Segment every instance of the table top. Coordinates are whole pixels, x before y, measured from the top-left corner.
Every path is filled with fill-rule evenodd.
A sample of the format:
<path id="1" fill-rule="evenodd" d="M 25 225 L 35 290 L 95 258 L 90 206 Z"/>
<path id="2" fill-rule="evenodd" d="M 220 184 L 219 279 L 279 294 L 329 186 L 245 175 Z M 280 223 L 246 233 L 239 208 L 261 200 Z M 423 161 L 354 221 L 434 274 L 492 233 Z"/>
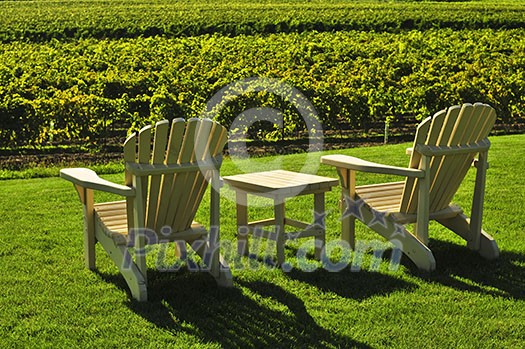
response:
<path id="1" fill-rule="evenodd" d="M 283 170 L 276 170 L 272 171 L 258 172 L 223 177 L 223 179 L 232 189 L 241 190 L 251 193 L 264 193 L 274 195 L 286 196 L 307 194 L 308 193 L 329 191 L 332 187 L 338 185 L 338 180 L 332 178 L 308 174 L 294 172 Z"/>

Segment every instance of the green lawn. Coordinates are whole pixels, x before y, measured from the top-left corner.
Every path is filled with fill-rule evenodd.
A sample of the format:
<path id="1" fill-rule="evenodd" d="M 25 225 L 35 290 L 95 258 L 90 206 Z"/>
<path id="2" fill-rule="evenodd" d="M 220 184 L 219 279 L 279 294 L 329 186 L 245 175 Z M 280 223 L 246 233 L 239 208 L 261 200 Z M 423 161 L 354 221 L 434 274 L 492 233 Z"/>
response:
<path id="1" fill-rule="evenodd" d="M 484 229 L 498 241 L 502 257 L 490 263 L 467 249 L 461 239 L 436 225 L 432 225 L 430 246 L 436 256 L 437 268 L 433 273 L 419 273 L 405 256 L 398 271 L 388 271 L 388 260 L 383 261 L 378 271 L 370 271 L 366 264 L 360 272 L 353 272 L 348 268 L 338 273 L 331 273 L 321 268 L 309 274 L 296 268 L 288 273 L 253 262 L 242 261 L 243 268 L 234 269 L 234 288 L 218 289 L 212 278 L 205 273 L 191 273 L 184 269 L 176 273 L 162 273 L 154 270 L 154 250 L 150 258 L 149 303 L 137 303 L 130 300 L 126 285 L 114 265 L 99 246 L 96 273 L 84 268 L 81 206 L 71 184 L 58 178 L 33 179 L 0 181 L 0 347 L 68 347 L 166 347 L 183 348 L 197 346 L 214 348 L 225 347 L 313 347 L 486 348 L 521 348 L 525 340 L 525 214 L 523 208 L 525 201 L 525 135 L 492 137 L 487 184 Z M 406 165 L 405 144 L 338 150 L 343 153 L 389 164 Z M 276 166 L 299 171 L 305 162 L 305 155 L 291 155 L 280 158 L 259 158 L 250 168 L 258 171 Z M 224 189 L 225 197 L 221 203 L 222 241 L 233 241 L 235 233 L 235 204 L 227 198 L 228 189 Z M 340 228 L 338 203 L 339 188 L 326 196 L 328 240 L 337 240 Z M 312 198 L 301 198 L 289 202 L 289 215 L 304 219 L 311 215 Z M 454 200 L 468 210 L 474 179 L 472 170 Z M 380 239 L 373 232 L 359 224 L 358 240 Z M 223 166 L 222 175 L 239 173 L 236 163 L 228 159 Z M 299 245 L 292 243 L 286 251 L 288 261 L 294 262 Z M 360 174 L 358 183 L 382 181 L 384 177 Z M 334 168 L 321 165 L 318 174 L 336 177 Z M 197 216 L 206 223 L 206 200 Z M 121 183 L 123 175 L 119 173 L 103 176 Z M 257 215 L 270 212 L 267 206 L 251 213 Z M 98 195 L 95 200 L 107 200 L 108 196 Z"/>

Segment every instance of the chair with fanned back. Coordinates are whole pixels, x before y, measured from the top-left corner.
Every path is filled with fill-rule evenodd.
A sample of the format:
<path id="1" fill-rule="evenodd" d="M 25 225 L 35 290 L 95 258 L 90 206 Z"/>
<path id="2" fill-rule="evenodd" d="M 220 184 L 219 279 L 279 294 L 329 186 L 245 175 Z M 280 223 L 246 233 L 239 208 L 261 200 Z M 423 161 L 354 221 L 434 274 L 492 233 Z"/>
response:
<path id="1" fill-rule="evenodd" d="M 84 207 L 84 237 L 86 266 L 91 269 L 95 269 L 95 245 L 98 241 L 118 267 L 125 279 L 134 298 L 141 301 L 147 300 L 146 245 L 174 241 L 181 247 L 191 244 L 202 258 L 205 269 L 213 275 L 220 286 L 232 286 L 231 272 L 220 257 L 218 250 L 219 216 L 219 198 L 221 154 L 227 139 L 227 129 L 208 119 L 190 119 L 187 123 L 182 119 L 176 119 L 171 124 L 166 120 L 157 123 L 152 140 L 152 126 L 147 126 L 126 139 L 124 144 L 125 176 L 125 185 L 119 185 L 102 179 L 89 169 L 75 168 L 60 170 L 61 177 L 72 182 L 77 190 Z M 193 221 L 200 203 L 208 186 L 211 182 L 210 229 L 215 235 L 210 237 L 205 226 Z M 124 196 L 126 200 L 104 203 L 94 203 L 93 194 L 94 189 Z M 134 250 L 134 261 L 129 250 Z"/>
<path id="2" fill-rule="evenodd" d="M 356 217 L 384 237 L 395 243 L 420 269 L 429 270 L 435 269 L 435 259 L 428 246 L 428 225 L 430 219 L 435 220 L 456 233 L 467 241 L 467 246 L 489 259 L 498 257 L 499 250 L 495 241 L 481 228 L 488 152 L 490 143 L 487 137 L 494 126 L 496 115 L 494 109 L 486 104 L 477 103 L 450 107 L 426 119 L 418 126 L 413 147 L 408 150 L 411 155 L 409 167 L 405 168 L 383 165 L 344 155 L 330 155 L 321 157 L 321 162 L 336 167 L 339 175 L 348 212 L 354 212 L 343 217 L 343 239 L 355 246 L 354 223 Z M 472 163 L 476 166 L 477 171 L 470 219 L 464 215 L 460 207 L 450 204 Z M 407 177 L 404 181 L 362 186 L 355 186 L 355 171 L 397 175 Z M 403 225 L 415 222 L 414 233 L 409 232 Z M 358 213 L 352 206 L 359 205 Z"/>

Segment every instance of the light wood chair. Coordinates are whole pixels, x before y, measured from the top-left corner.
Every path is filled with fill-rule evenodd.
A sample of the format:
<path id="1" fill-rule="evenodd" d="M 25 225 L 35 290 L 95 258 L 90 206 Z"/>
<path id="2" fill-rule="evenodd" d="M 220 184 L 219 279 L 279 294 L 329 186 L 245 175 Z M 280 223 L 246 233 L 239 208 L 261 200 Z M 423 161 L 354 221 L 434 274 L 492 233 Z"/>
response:
<path id="1" fill-rule="evenodd" d="M 86 267 L 95 270 L 95 244 L 99 242 L 115 263 L 124 277 L 134 298 L 140 301 L 147 301 L 147 273 L 145 248 L 148 244 L 175 241 L 185 249 L 185 243 L 191 244 L 198 240 L 205 243 L 195 244 L 197 252 L 206 264 L 206 268 L 221 286 L 232 286 L 231 272 L 219 254 L 219 191 L 220 183 L 219 170 L 222 160 L 221 154 L 227 139 L 227 129 L 208 119 L 190 119 L 187 123 L 182 119 L 176 119 L 171 124 L 166 120 L 156 123 L 152 146 L 152 126 L 147 126 L 127 138 L 124 144 L 125 176 L 125 185 L 119 185 L 100 178 L 94 171 L 82 168 L 64 169 L 60 171 L 61 177 L 73 183 L 80 197 L 84 212 L 84 238 Z M 210 229 L 215 235 L 210 237 L 204 226 L 193 221 L 197 210 L 209 183 L 212 183 L 210 210 Z M 94 189 L 124 196 L 126 200 L 104 203 L 94 203 Z"/>
<path id="2" fill-rule="evenodd" d="M 498 258 L 499 250 L 494 239 L 482 230 L 483 205 L 488 153 L 490 143 L 487 137 L 495 122 L 496 116 L 494 109 L 486 104 L 477 103 L 450 107 L 426 119 L 418 126 L 413 147 L 406 150 L 411 156 L 408 168 L 383 165 L 344 155 L 328 155 L 321 158 L 321 163 L 336 166 L 342 185 L 346 208 L 342 223 L 342 238 L 355 248 L 355 218 L 359 219 L 372 229 L 396 245 L 421 269 L 429 271 L 435 269 L 435 259 L 428 246 L 428 228 L 429 220 L 435 220 L 456 233 L 467 241 L 467 246 L 489 259 Z M 464 215 L 461 208 L 450 203 L 472 164 L 476 167 L 477 171 L 470 219 Z M 355 186 L 355 171 L 396 175 L 407 177 L 404 181 L 362 186 Z M 409 232 L 404 225 L 410 223 L 414 223 L 414 232 Z"/>

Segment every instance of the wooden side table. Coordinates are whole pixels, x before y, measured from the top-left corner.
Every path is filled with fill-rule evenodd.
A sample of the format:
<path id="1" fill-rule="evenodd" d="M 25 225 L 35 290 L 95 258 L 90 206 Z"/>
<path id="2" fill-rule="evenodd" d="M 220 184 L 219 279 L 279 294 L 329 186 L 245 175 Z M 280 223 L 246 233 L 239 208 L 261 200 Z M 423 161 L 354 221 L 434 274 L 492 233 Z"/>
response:
<path id="1" fill-rule="evenodd" d="M 280 266 L 284 261 L 284 247 L 286 240 L 307 237 L 315 237 L 316 241 L 315 257 L 319 260 L 325 241 L 325 226 L 324 222 L 325 212 L 325 192 L 330 191 L 332 187 L 338 185 L 338 179 L 281 170 L 270 171 L 229 176 L 223 178 L 225 183 L 236 192 L 236 198 L 238 237 L 238 254 L 249 255 L 248 234 L 258 236 L 276 241 L 277 253 L 277 261 Z M 306 194 L 314 194 L 314 223 L 310 224 L 285 217 L 285 199 Z M 274 202 L 274 218 L 248 222 L 248 194 L 271 198 Z M 294 232 L 285 233 L 285 225 L 300 229 Z M 262 229 L 263 226 L 275 225 L 275 232 Z"/>

